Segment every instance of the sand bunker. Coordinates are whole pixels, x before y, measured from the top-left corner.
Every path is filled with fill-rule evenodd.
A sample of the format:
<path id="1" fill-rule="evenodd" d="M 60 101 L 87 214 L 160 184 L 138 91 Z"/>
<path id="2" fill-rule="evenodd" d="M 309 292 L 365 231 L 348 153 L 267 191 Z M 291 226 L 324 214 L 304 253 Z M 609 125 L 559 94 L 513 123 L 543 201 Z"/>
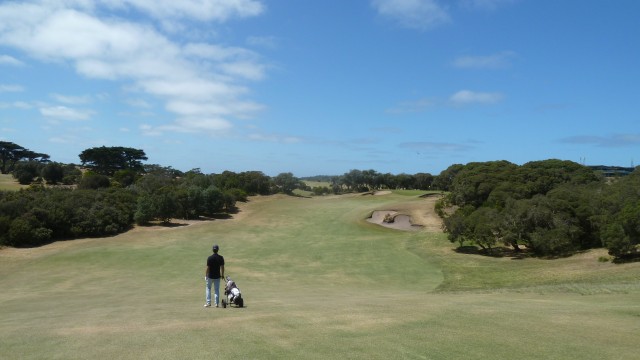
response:
<path id="1" fill-rule="evenodd" d="M 397 211 L 389 210 L 381 210 L 379 211 L 373 211 L 372 216 L 366 220 L 369 222 L 374 223 L 382 226 L 399 230 L 412 231 L 421 230 L 424 226 L 417 224 L 413 224 L 409 215 L 398 213 Z"/>

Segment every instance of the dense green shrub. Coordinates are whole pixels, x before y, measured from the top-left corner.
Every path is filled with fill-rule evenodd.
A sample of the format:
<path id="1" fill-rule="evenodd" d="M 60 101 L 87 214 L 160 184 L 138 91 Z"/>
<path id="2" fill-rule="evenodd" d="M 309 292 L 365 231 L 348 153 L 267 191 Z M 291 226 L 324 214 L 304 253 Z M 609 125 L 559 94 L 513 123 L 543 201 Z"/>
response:
<path id="1" fill-rule="evenodd" d="M 638 170 L 608 186 L 592 169 L 573 162 L 556 160 L 532 162 L 519 166 L 504 162 L 473 163 L 457 168 L 450 182 L 450 194 L 438 204 L 438 212 L 444 219 L 444 226 L 450 240 L 461 245 L 470 242 L 490 252 L 493 246 L 501 244 L 513 247 L 514 251 L 520 251 L 523 244 L 535 254 L 542 256 L 568 255 L 580 250 L 605 246 L 614 257 L 628 257 L 640 254 L 640 174 Z M 451 216 L 443 211 L 444 204 L 459 206 Z"/>
<path id="2" fill-rule="evenodd" d="M 54 189 L 41 189 L 34 190 L 23 190 L 15 192 L 3 192 L 0 203 L 0 230 L 4 230 L 0 240 L 3 244 L 17 247 L 36 246 L 44 244 L 54 240 L 112 235 L 125 231 L 132 225 L 135 206 L 135 193 L 122 189 L 82 190 Z"/>
<path id="3" fill-rule="evenodd" d="M 64 168 L 62 164 L 56 163 L 49 163 L 42 168 L 41 173 L 42 178 L 49 184 L 57 184 L 63 181 L 65 174 Z"/>
<path id="4" fill-rule="evenodd" d="M 100 174 L 94 173 L 89 171 L 84 174 L 81 179 L 78 185 L 78 189 L 94 189 L 106 188 L 110 187 L 111 183 L 109 177 Z"/>
<path id="5" fill-rule="evenodd" d="M 20 162 L 16 164 L 12 174 L 17 179 L 20 184 L 24 185 L 28 185 L 32 183 L 39 175 L 42 164 L 34 161 L 30 161 L 26 162 Z"/>
<path id="6" fill-rule="evenodd" d="M 155 203 L 152 196 L 148 194 L 145 194 L 138 197 L 137 202 L 136 210 L 134 214 L 134 219 L 136 224 L 141 225 L 145 225 L 152 221 L 152 220 L 156 218 L 156 214 Z"/>

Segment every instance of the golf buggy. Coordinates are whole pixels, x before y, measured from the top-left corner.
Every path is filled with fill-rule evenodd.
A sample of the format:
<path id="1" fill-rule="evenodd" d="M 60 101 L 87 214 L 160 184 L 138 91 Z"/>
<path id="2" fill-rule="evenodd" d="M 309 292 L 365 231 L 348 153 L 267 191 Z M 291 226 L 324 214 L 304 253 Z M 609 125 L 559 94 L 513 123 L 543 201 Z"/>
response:
<path id="1" fill-rule="evenodd" d="M 226 278 L 226 282 L 224 294 L 226 295 L 227 299 L 222 299 L 221 303 L 223 308 L 225 308 L 228 306 L 234 305 L 241 308 L 244 306 L 244 301 L 241 293 L 235 282 L 228 276 Z"/>

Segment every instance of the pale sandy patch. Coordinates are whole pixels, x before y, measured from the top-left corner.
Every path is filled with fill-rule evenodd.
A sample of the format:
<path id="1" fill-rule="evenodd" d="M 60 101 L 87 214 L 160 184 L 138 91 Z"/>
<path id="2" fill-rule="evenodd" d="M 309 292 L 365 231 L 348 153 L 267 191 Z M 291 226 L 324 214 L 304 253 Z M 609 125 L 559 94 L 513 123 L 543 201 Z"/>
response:
<path id="1" fill-rule="evenodd" d="M 377 210 L 372 212 L 371 217 L 366 221 L 379 225 L 395 229 L 407 231 L 418 230 L 426 230 L 430 232 L 442 232 L 442 219 L 435 213 L 435 203 L 442 196 L 428 196 L 422 201 L 396 205 L 394 209 L 386 210 Z M 394 222 L 384 222 L 385 217 L 392 218 Z"/>

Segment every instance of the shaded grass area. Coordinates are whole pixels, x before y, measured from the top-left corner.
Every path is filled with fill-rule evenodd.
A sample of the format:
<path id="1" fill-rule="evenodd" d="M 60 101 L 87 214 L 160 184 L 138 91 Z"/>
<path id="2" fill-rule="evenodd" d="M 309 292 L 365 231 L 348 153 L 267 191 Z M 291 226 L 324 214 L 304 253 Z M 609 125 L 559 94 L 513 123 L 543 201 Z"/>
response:
<path id="1" fill-rule="evenodd" d="M 399 232 L 365 222 L 370 211 L 383 207 L 400 207 L 424 201 L 412 192 L 382 196 L 332 196 L 309 199 L 277 196 L 252 198 L 233 219 L 211 221 L 183 227 L 144 227 L 115 237 L 55 243 L 38 249 L 3 249 L 0 254 L 0 346 L 4 358 L 39 359 L 121 358 L 126 359 L 157 359 L 229 357 L 271 359 L 324 359 L 328 358 L 373 359 L 403 358 L 416 359 L 478 359 L 603 358 L 634 359 L 637 355 L 637 334 L 640 329 L 640 267 L 638 263 L 621 265 L 598 262 L 598 251 L 558 260 L 492 258 L 456 253 L 444 234 Z M 226 269 L 244 292 L 246 309 L 204 309 L 204 263 L 213 243 L 218 243 L 227 261 Z"/>

